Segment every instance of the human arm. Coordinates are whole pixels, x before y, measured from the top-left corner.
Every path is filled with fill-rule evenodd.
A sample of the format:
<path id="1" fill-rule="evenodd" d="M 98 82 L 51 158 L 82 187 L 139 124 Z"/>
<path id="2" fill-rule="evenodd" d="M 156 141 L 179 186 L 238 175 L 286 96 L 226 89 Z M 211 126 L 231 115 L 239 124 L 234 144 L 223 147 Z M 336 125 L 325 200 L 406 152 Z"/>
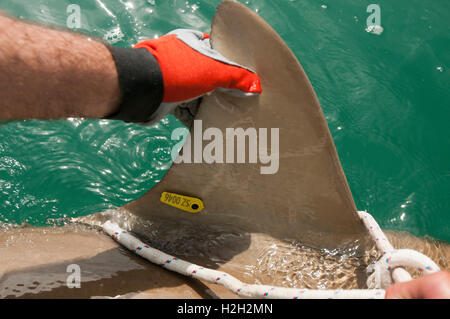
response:
<path id="1" fill-rule="evenodd" d="M 75 33 L 47 28 L 0 15 L 0 119 L 9 119 L 83 117 L 101 118 L 116 112 L 120 102 L 120 94 L 118 78 L 113 59 L 107 47 L 102 43 L 84 38 Z"/>
<path id="2" fill-rule="evenodd" d="M 113 118 L 136 122 L 147 122 L 154 114 L 163 115 L 172 107 L 182 102 L 197 98 L 218 88 L 250 95 L 260 94 L 261 90 L 258 76 L 252 71 L 224 59 L 209 46 L 209 36 L 201 32 L 188 30 L 139 43 L 133 48 L 117 48 L 98 42 L 75 33 L 55 30 L 5 17 L 0 16 L 0 52 L 0 119 L 53 118 L 76 117 L 103 118 Z M 186 36 L 191 39 L 188 44 L 182 41 Z M 199 47 L 208 49 L 206 53 L 198 51 Z"/>

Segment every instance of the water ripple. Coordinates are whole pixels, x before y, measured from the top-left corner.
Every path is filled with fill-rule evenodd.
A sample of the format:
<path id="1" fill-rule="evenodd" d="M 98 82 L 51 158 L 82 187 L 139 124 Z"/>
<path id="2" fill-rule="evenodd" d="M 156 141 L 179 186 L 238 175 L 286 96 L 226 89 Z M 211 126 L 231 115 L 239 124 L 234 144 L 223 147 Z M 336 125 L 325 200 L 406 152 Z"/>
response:
<path id="1" fill-rule="evenodd" d="M 0 219 L 20 224 L 23 222 L 40 224 L 50 218 L 78 216 L 100 211 L 104 209 L 121 206 L 141 196 L 160 180 L 171 164 L 170 151 L 173 145 L 170 139 L 171 127 L 179 125 L 174 117 L 170 121 L 167 117 L 152 127 L 143 127 L 118 121 L 75 120 L 46 122 L 42 121 L 31 121 L 13 122 L 0 126 L 0 136 L 2 140 L 3 150 L 0 156 L 0 193 L 2 197 Z"/>

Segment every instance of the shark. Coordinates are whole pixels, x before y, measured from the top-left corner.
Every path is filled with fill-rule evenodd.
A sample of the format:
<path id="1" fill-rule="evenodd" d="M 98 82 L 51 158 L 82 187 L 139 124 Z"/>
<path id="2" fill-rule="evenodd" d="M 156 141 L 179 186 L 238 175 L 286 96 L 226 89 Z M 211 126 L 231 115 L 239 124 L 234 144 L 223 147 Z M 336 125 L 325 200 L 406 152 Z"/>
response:
<path id="1" fill-rule="evenodd" d="M 176 161 L 157 185 L 140 198 L 118 209 L 91 215 L 60 227 L 2 227 L 0 234 L 0 297 L 77 298 L 236 298 L 234 294 L 222 287 L 185 278 L 142 260 L 122 248 L 96 227 L 111 219 L 144 239 L 149 238 L 154 246 L 202 265 L 225 271 L 244 281 L 255 281 L 246 269 L 254 263 L 260 265 L 250 273 L 263 274 L 257 280 L 273 284 L 276 276 L 281 274 L 281 280 L 288 272 L 296 287 L 319 288 L 365 288 L 365 261 L 357 262 L 352 258 L 355 245 L 362 254 L 372 254 L 373 243 L 360 219 L 321 107 L 312 86 L 299 61 L 279 35 L 257 14 L 238 2 L 227 0 L 219 5 L 212 21 L 210 45 L 226 58 L 254 70 L 260 77 L 263 91 L 260 96 L 243 98 L 219 91 L 177 107 L 173 113 L 189 130 L 194 141 L 201 122 L 201 134 L 210 129 L 226 134 L 227 129 L 241 129 L 245 132 L 267 130 L 271 135 L 259 149 L 260 163 L 252 162 L 248 153 L 243 160 L 232 163 L 224 161 Z M 389 231 L 387 235 L 394 247 L 415 249 L 436 260 L 442 269 L 449 269 L 450 244 L 417 238 L 409 234 Z M 193 213 L 162 201 L 168 193 L 194 200 L 204 208 Z M 267 165 L 268 154 L 277 159 L 277 169 L 267 174 L 262 174 L 260 169 Z M 205 150 L 212 141 L 201 137 L 199 149 Z M 69 284 L 77 283 L 77 273 L 81 289 L 70 289 Z M 236 142 L 231 149 L 236 157 L 240 148 Z M 183 148 L 175 159 L 183 158 L 188 148 Z M 197 261 L 201 251 L 207 257 Z M 169 244 L 177 242 L 178 247 Z"/>
<path id="2" fill-rule="evenodd" d="M 224 1 L 218 7 L 212 22 L 210 45 L 226 58 L 254 70 L 261 78 L 262 92 L 261 96 L 244 98 L 231 95 L 218 90 L 206 96 L 197 104 L 180 106 L 175 114 L 190 130 L 190 136 L 199 135 L 198 126 L 191 123 L 201 122 L 202 130 L 214 129 L 226 133 L 227 129 L 258 130 L 263 129 L 276 129 L 278 139 L 264 145 L 263 154 L 277 155 L 278 165 L 276 173 L 261 174 L 261 169 L 253 163 L 215 161 L 211 163 L 185 162 L 174 164 L 158 184 L 142 197 L 123 207 L 132 213 L 144 218 L 164 220 L 185 220 L 195 224 L 218 225 L 235 225 L 251 233 L 265 233 L 281 239 L 294 239 L 311 246 L 332 248 L 368 235 L 356 213 L 356 208 L 331 135 L 317 97 L 308 78 L 296 57 L 276 32 L 257 14 L 242 4 L 234 1 Z M 205 208 L 197 214 L 185 213 L 159 200 L 164 191 L 201 199 Z M 207 146 L 208 141 L 203 140 L 202 148 Z M 239 151 L 235 142 L 234 155 Z"/>

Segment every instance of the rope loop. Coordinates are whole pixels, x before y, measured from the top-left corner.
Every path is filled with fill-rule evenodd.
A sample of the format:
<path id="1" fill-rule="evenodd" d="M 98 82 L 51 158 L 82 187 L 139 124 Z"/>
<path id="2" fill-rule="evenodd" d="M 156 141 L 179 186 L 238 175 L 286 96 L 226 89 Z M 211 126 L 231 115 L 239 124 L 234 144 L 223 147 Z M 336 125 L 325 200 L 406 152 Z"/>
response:
<path id="1" fill-rule="evenodd" d="M 423 254 L 414 250 L 408 249 L 400 249 L 396 250 L 392 250 L 386 253 L 374 264 L 369 267 L 368 271 L 373 271 L 373 273 L 368 277 L 367 286 L 372 289 L 385 289 L 394 283 L 392 276 L 392 272 L 399 267 L 409 267 L 417 269 L 422 274 L 426 275 L 440 271 L 440 268 L 430 258 Z"/>
<path id="2" fill-rule="evenodd" d="M 429 274 L 440 271 L 439 267 L 428 257 L 414 250 L 408 249 L 394 249 L 385 235 L 375 220 L 369 213 L 360 211 L 358 214 L 374 241 L 378 249 L 383 253 L 383 257 L 368 267 L 368 272 L 374 272 L 368 277 L 367 284 L 369 289 L 333 290 L 315 290 L 267 286 L 263 285 L 254 285 L 243 283 L 236 278 L 226 273 L 192 264 L 158 250 L 147 245 L 112 222 L 107 220 L 103 225 L 104 231 L 131 251 L 155 264 L 177 273 L 223 286 L 241 297 L 250 298 L 290 298 L 294 299 L 327 298 L 331 299 L 342 298 L 346 299 L 365 298 L 383 299 L 385 295 L 385 289 L 395 282 L 403 282 L 413 279 L 403 267 L 413 267 L 423 274 Z"/>

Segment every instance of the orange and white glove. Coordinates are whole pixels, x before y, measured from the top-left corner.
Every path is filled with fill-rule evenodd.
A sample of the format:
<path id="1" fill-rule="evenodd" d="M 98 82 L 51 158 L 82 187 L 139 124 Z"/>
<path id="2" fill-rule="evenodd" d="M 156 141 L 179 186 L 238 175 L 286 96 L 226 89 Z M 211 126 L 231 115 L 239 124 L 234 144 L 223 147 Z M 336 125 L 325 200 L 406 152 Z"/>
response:
<path id="1" fill-rule="evenodd" d="M 177 29 L 159 38 L 142 41 L 134 46 L 132 50 L 113 47 L 109 48 L 114 58 L 118 72 L 123 101 L 119 111 L 113 118 L 135 122 L 156 121 L 170 112 L 178 105 L 198 98 L 205 94 L 218 89 L 243 97 L 257 95 L 261 93 L 260 79 L 255 72 L 247 68 L 227 59 L 217 51 L 211 48 L 208 34 L 199 31 L 184 29 Z"/>
<path id="2" fill-rule="evenodd" d="M 225 58 L 218 52 L 212 49 L 209 42 L 209 35 L 199 31 L 184 29 L 177 29 L 157 39 L 143 41 L 135 45 L 134 48 L 145 48 L 152 53 L 158 62 L 161 69 L 164 85 L 163 103 L 177 103 L 191 100 L 219 88 L 243 96 L 257 95 L 261 93 L 260 81 L 255 72 Z"/>
<path id="3" fill-rule="evenodd" d="M 217 51 L 211 48 L 208 34 L 198 31 L 186 29 L 177 29 L 157 39 L 146 40 L 135 45 L 134 48 L 144 48 L 150 51 L 157 60 L 162 73 L 164 91 L 162 103 L 152 117 L 157 120 L 170 112 L 173 108 L 180 104 L 200 97 L 217 89 L 242 97 L 258 95 L 262 92 L 259 78 L 255 72 L 234 62 L 227 59 Z"/>

